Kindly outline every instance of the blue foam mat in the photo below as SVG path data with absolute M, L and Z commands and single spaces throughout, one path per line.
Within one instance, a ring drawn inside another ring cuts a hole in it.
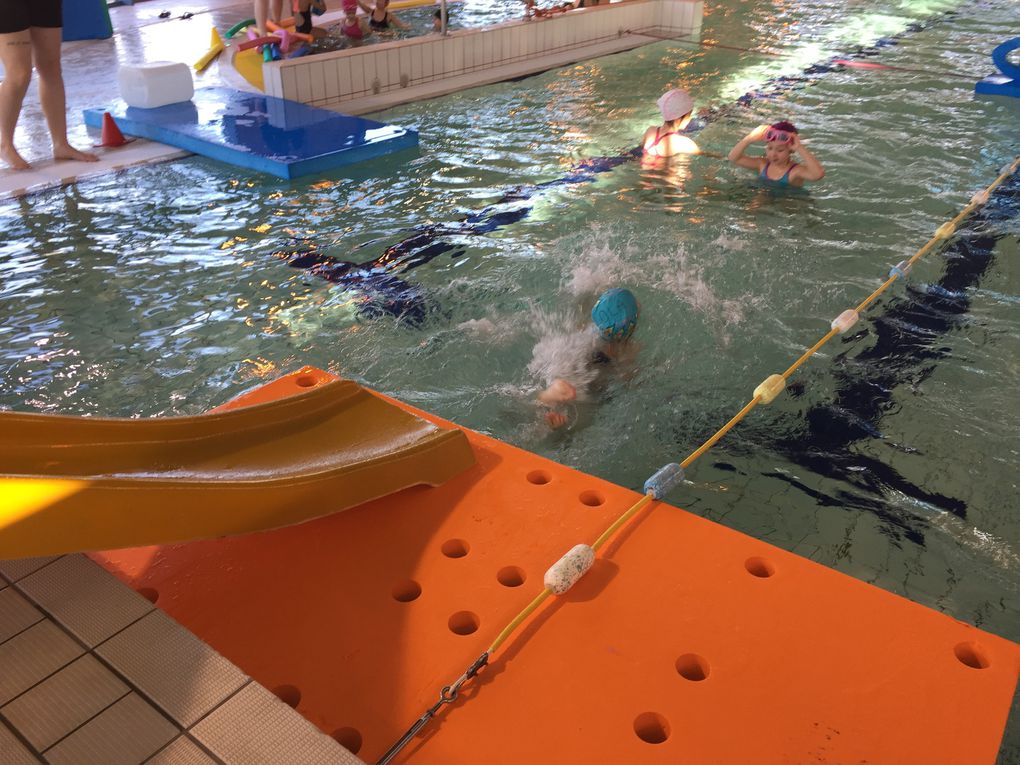
M 150 139 L 244 168 L 265 172 L 286 179 L 322 172 L 419 145 L 416 131 L 342 114 L 281 99 L 223 88 L 206 88 L 196 91 L 192 100 L 151 109 L 128 107 L 122 102 L 105 109 L 85 110 L 85 123 L 92 127 L 101 127 L 104 111 L 110 111 L 122 133 Z
M 1006 96 L 1020 98 L 1020 80 L 1014 80 L 1002 75 L 992 75 L 980 81 L 975 86 L 975 93 L 985 95 L 993 95 Z

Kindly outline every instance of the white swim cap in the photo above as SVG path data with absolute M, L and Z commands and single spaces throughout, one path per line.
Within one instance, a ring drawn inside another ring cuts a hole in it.
M 665 121 L 671 121 L 679 119 L 693 111 L 694 104 L 690 96 L 685 90 L 678 89 L 674 89 L 667 92 L 658 99 L 657 104 Z

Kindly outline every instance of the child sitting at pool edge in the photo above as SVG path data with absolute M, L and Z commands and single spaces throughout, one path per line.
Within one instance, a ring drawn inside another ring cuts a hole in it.
M 775 187 L 801 187 L 807 181 L 818 181 L 824 177 L 825 171 L 821 164 L 801 141 L 796 127 L 788 121 L 781 121 L 770 125 L 759 125 L 747 134 L 729 153 L 728 158 L 731 163 L 757 172 L 759 177 L 765 184 Z M 760 139 L 766 142 L 764 157 L 751 157 L 745 153 L 750 144 Z M 793 161 L 794 152 L 800 155 L 801 163 Z
M 607 364 L 620 358 L 636 327 L 639 311 L 637 300 L 629 290 L 622 288 L 613 288 L 605 292 L 599 297 L 591 311 L 591 316 L 597 338 L 587 362 L 589 367 Z M 578 399 L 578 387 L 585 385 L 583 381 L 571 382 L 563 378 L 556 378 L 536 396 L 539 403 L 548 408 L 544 416 L 547 423 L 553 430 L 567 425 L 568 417 L 564 410 L 566 405 Z

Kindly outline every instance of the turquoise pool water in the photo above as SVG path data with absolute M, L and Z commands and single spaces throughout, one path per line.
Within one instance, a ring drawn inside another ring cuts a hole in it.
M 326 367 L 454 421 L 634 488 L 665 461 L 681 460 L 745 403 L 760 380 L 783 369 L 827 330 L 829 320 L 880 285 L 890 265 L 910 255 L 1020 152 L 1020 104 L 973 98 L 973 81 L 991 72 L 990 48 L 1017 33 L 1020 6 L 1012 2 L 778 2 L 708 2 L 703 37 L 726 45 L 772 51 L 779 57 L 663 42 L 636 51 L 382 113 L 379 118 L 419 130 L 422 151 L 366 166 L 359 176 L 320 177 L 291 185 L 194 158 L 0 204 L 0 371 L 0 405 L 18 410 L 125 416 L 202 412 L 283 371 L 308 363 Z M 916 267 L 907 286 L 895 286 L 846 340 L 836 340 L 797 374 L 789 394 L 755 413 L 689 471 L 693 484 L 672 495 L 673 503 L 1014 640 L 1020 639 L 1020 532 L 1016 496 L 1018 409 L 1013 401 L 1020 338 L 1020 219 L 1016 200 Z M 663 168 L 628 160 L 586 182 L 534 188 L 567 175 L 587 158 L 621 156 L 657 118 L 654 101 L 666 87 L 680 84 L 714 112 L 697 139 L 704 148 L 723 153 L 754 124 L 790 117 L 829 172 L 809 193 L 775 196 L 720 161 L 698 156 Z M 630 286 L 643 304 L 636 362 L 606 376 L 569 431 L 549 433 L 531 399 L 549 370 L 578 363 L 574 334 L 594 293 L 615 283 Z M 367 290 L 336 285 L 286 264 L 286 254 L 311 250 L 361 264 L 416 236 L 456 246 L 418 267 L 394 274 L 418 291 L 419 322 L 358 315 Z M 866 60 L 922 72 L 850 68 L 799 78 L 808 65 L 900 33 L 899 43 Z M 503 199 L 514 186 L 523 192 L 479 217 L 528 215 L 488 232 L 464 219 Z M 999 762 L 1020 762 L 1020 711 L 1014 709 Z M 736 100 L 770 82 L 769 96 Z M 499 15 L 496 3 L 469 13 Z

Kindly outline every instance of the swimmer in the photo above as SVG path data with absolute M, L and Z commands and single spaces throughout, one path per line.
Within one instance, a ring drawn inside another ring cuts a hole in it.
M 376 0 L 375 4 L 370 12 L 369 19 L 369 25 L 371 29 L 382 34 L 390 34 L 394 28 L 404 30 L 409 28 L 407 24 L 403 22 L 392 12 L 388 10 L 389 0 Z
M 344 19 L 340 26 L 341 33 L 346 37 L 353 40 L 360 40 L 370 33 L 367 22 L 364 18 L 359 18 L 357 14 L 359 4 L 358 0 L 344 0 L 343 5 Z
M 639 306 L 633 293 L 623 288 L 614 288 L 602 293 L 591 312 L 593 326 L 589 331 L 593 337 L 586 366 L 591 368 L 610 363 L 622 357 L 634 332 L 639 314 Z M 579 392 L 595 374 L 590 374 L 587 380 L 570 381 L 560 377 L 553 379 L 547 388 L 537 395 L 537 401 L 547 409 L 544 416 L 547 423 L 554 430 L 567 424 L 568 418 L 563 409 L 565 405 L 578 400 Z
M 757 172 L 763 183 L 776 188 L 789 187 L 799 188 L 807 181 L 818 181 L 824 177 L 825 171 L 820 162 L 801 141 L 796 127 L 787 120 L 770 125 L 760 125 L 748 133 L 729 153 L 728 158 L 731 163 Z M 751 157 L 745 153 L 750 144 L 761 139 L 766 142 L 764 157 Z M 795 151 L 802 160 L 799 164 L 792 159 Z
M 561 5 L 548 8 L 539 8 L 535 0 L 524 0 L 525 4 L 525 20 L 529 19 L 533 17 L 540 18 L 544 18 L 571 10 L 575 7 L 571 2 L 566 2 Z
M 659 98 L 657 103 L 663 118 L 663 125 L 649 127 L 644 134 L 642 145 L 645 157 L 670 157 L 682 154 L 699 154 L 700 150 L 695 142 L 681 133 L 689 125 L 693 111 L 693 102 L 686 90 L 672 89 Z

